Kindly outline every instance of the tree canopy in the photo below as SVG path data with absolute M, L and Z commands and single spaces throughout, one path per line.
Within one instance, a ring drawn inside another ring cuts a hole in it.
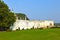
M 3 2 L 5 1 L 0 0 L 0 27 L 9 27 L 15 22 L 16 18 L 13 12 L 11 12 L 8 6 L 6 6 L 8 5 Z

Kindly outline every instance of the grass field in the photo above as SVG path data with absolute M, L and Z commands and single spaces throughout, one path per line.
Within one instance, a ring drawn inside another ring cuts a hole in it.
M 17 31 L 9 32 L 0 32 L 0 40 L 60 40 L 60 28 L 53 28 L 51 29 L 38 29 L 26 30 Z

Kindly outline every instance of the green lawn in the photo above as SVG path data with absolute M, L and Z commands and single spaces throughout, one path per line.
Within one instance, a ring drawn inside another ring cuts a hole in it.
M 35 29 L 29 30 L 23 30 L 19 31 L 7 32 L 0 32 L 0 40 L 60 40 L 60 28 L 55 28 L 51 29 L 37 29 L 33 30 Z

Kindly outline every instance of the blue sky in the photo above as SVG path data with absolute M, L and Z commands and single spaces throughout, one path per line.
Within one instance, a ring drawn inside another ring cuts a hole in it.
M 12 8 L 14 12 L 17 13 L 23 13 L 27 15 L 29 19 L 30 18 L 31 20 L 35 20 L 33 19 L 38 20 L 54 20 L 56 22 L 60 22 L 60 0 L 3 0 L 9 7 L 12 11 Z

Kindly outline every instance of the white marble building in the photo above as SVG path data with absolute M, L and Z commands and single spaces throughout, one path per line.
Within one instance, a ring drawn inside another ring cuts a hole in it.
M 54 27 L 54 21 L 50 21 L 46 20 L 42 21 L 38 20 L 20 20 L 22 19 L 19 20 L 17 16 L 16 21 L 10 28 L 12 30 L 18 30 L 16 29 L 21 30 L 25 29 L 23 30 L 30 29 L 35 28 L 33 29 L 41 28 L 45 29 L 46 28 Z

